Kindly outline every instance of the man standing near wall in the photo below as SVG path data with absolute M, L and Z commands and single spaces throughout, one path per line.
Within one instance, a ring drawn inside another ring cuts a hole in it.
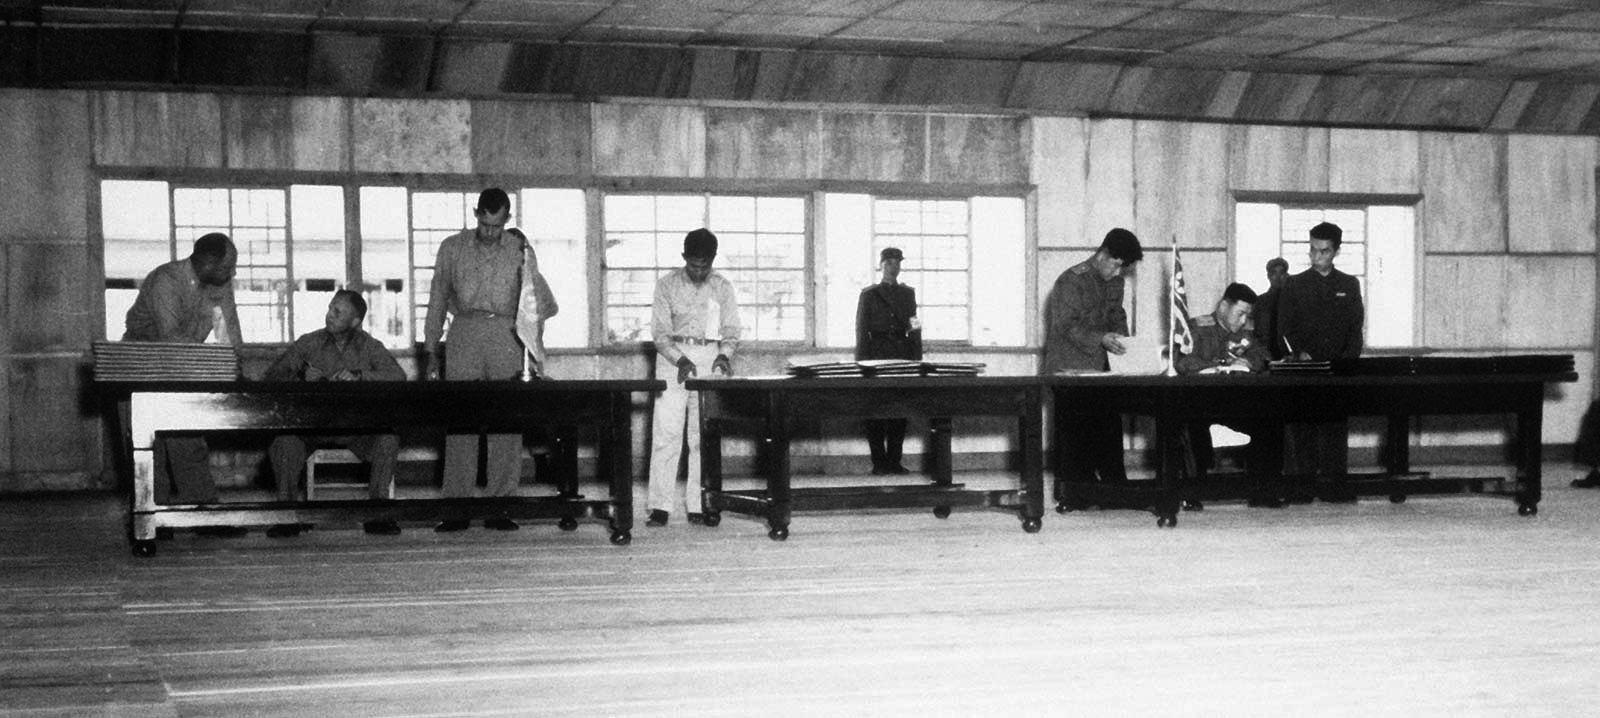
M 1288 263 L 1282 256 L 1267 261 L 1265 269 L 1269 284 L 1268 289 L 1259 295 L 1255 306 L 1254 323 L 1255 335 L 1268 352 L 1271 360 L 1278 360 L 1283 358 L 1282 342 L 1279 333 L 1279 305 L 1282 294 L 1282 289 L 1288 278 Z
M 1333 267 L 1342 242 L 1342 229 L 1335 224 L 1323 222 L 1310 229 L 1309 269 L 1288 279 L 1279 307 L 1280 334 L 1288 355 L 1298 360 L 1321 361 L 1359 357 L 1363 348 L 1364 309 L 1359 280 Z M 1287 473 L 1332 481 L 1323 491 L 1321 499 L 1328 502 L 1347 503 L 1356 501 L 1355 493 L 1348 486 L 1348 418 L 1339 418 L 1335 420 L 1288 424 Z M 1303 487 L 1296 500 L 1307 499 Z
M 652 419 L 652 446 L 648 482 L 649 527 L 665 527 L 676 502 L 676 477 L 686 443 L 688 454 L 685 498 L 689 523 L 703 523 L 701 486 L 700 407 L 683 384 L 706 366 L 714 374 L 731 375 L 731 357 L 742 332 L 734 285 L 712 268 L 719 244 L 715 235 L 704 227 L 687 233 L 683 243 L 684 269 L 671 271 L 659 279 L 653 299 L 652 337 L 657 353 L 655 377 L 675 376 L 675 380 L 666 380 L 666 389 L 655 398 Z
M 210 341 L 238 347 L 242 342 L 232 282 L 236 271 L 237 251 L 230 238 L 224 233 L 209 233 L 195 240 L 190 257 L 169 262 L 151 271 L 141 284 L 136 299 L 126 315 L 124 341 L 203 343 Z M 159 504 L 206 504 L 217 502 L 217 488 L 210 472 L 208 447 L 203 436 L 179 436 L 158 440 L 154 448 L 155 477 L 154 498 Z M 237 536 L 247 533 L 243 527 L 204 527 L 196 532 L 212 535 Z
M 425 349 L 429 356 L 426 378 L 433 380 L 440 378 L 439 344 L 444 334 L 446 313 L 450 314 L 448 356 L 444 357 L 445 377 L 451 381 L 512 379 L 522 370 L 524 349 L 516 337 L 515 323 L 520 295 L 520 275 L 525 241 L 504 231 L 512 213 L 508 195 L 498 187 L 482 190 L 474 213 L 478 226 L 443 239 L 436 258 L 425 326 Z M 490 496 L 508 496 L 516 490 L 521 478 L 522 438 L 519 434 L 487 434 L 486 493 Z M 446 438 L 442 494 L 448 498 L 472 496 L 477 473 L 479 434 L 449 434 Z M 504 531 L 520 528 L 512 519 L 503 516 L 484 520 L 484 527 Z M 451 519 L 440 522 L 435 530 L 443 533 L 468 529 L 468 520 Z
M 1046 338 L 1041 373 L 1048 376 L 1061 371 L 1107 371 L 1108 353 L 1122 355 L 1125 350 L 1119 338 L 1130 334 L 1124 302 L 1124 272 L 1143 258 L 1142 246 L 1131 230 L 1115 228 L 1108 232 L 1094 255 L 1060 274 L 1045 304 Z M 1055 438 L 1058 477 L 1068 481 L 1093 482 L 1097 473 L 1101 482 L 1119 483 L 1127 480 L 1123 459 L 1121 417 L 1111 413 L 1098 414 L 1068 413 L 1055 406 Z
M 922 343 L 914 289 L 898 282 L 904 256 L 902 250 L 890 246 L 880 252 L 881 281 L 860 292 L 856 320 L 856 343 L 855 356 L 856 360 L 895 359 L 918 361 L 922 359 Z M 902 464 L 904 438 L 908 420 L 902 419 L 868 419 L 862 422 L 868 439 L 873 475 L 902 475 L 909 472 Z

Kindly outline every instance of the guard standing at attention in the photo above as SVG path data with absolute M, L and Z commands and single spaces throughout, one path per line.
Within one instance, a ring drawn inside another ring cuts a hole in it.
M 856 345 L 855 356 L 856 360 L 893 359 L 920 361 L 923 356 L 920 321 L 916 315 L 917 303 L 914 289 L 897 281 L 905 255 L 899 248 L 889 247 L 880 251 L 881 282 L 861 290 L 856 318 Z M 869 445 L 873 475 L 907 474 L 908 470 L 902 465 L 903 443 L 908 420 L 900 419 L 866 419 L 863 423 Z

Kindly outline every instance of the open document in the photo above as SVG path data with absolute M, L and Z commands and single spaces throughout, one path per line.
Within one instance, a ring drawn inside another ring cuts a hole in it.
M 1161 335 L 1146 335 L 1121 337 L 1120 340 L 1126 351 L 1123 355 L 1108 354 L 1110 373 L 1125 375 L 1153 375 L 1165 373 L 1166 362 L 1163 352 L 1165 345 L 1165 337 Z

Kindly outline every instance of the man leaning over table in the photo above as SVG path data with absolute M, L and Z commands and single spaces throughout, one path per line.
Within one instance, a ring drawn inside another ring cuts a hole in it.
M 425 378 L 439 380 L 439 345 L 444 334 L 446 313 L 450 316 L 448 356 L 444 358 L 446 380 L 512 380 L 522 371 L 525 350 L 516 337 L 515 323 L 520 294 L 525 241 L 504 230 L 511 216 L 510 197 L 498 187 L 481 191 L 475 212 L 476 227 L 444 238 L 437 253 L 425 324 L 425 349 L 430 357 Z M 487 449 L 485 468 L 487 496 L 506 496 L 514 493 L 521 479 L 522 437 L 518 434 L 489 434 L 483 439 Z M 478 473 L 479 433 L 446 435 L 442 495 L 449 498 L 471 497 Z M 484 528 L 506 531 L 520 528 L 510 517 L 501 516 L 484 520 Z M 446 519 L 435 527 L 436 532 L 458 532 L 469 527 L 467 519 Z
M 1243 283 L 1231 283 L 1210 315 L 1188 319 L 1194 340 L 1192 351 L 1179 357 L 1173 365 L 1180 375 L 1223 373 L 1259 373 L 1265 371 L 1270 360 L 1266 345 L 1251 331 L 1250 321 L 1258 295 Z M 1224 421 L 1219 423 L 1251 437 L 1246 459 L 1248 472 L 1254 482 L 1248 504 L 1253 507 L 1280 508 L 1283 504 L 1271 479 L 1282 466 L 1282 431 L 1280 425 L 1268 422 Z M 1195 483 L 1201 481 L 1212 464 L 1213 454 L 1208 423 L 1196 423 L 1186 427 L 1194 468 L 1191 478 Z M 1184 507 L 1192 510 L 1200 508 L 1199 500 L 1187 496 Z
M 236 271 L 237 251 L 231 239 L 224 233 L 208 233 L 195 240 L 189 257 L 164 264 L 151 271 L 140 285 L 135 301 L 127 313 L 124 341 L 201 343 L 214 342 L 239 347 L 242 343 L 232 281 Z M 154 447 L 154 500 L 159 504 L 211 504 L 218 498 L 215 482 L 210 472 L 208 445 L 200 436 L 176 436 L 158 440 Z M 195 529 L 197 533 L 231 537 L 246 534 L 244 527 L 208 526 Z
M 1109 367 L 1107 353 L 1123 354 L 1125 350 L 1119 338 L 1130 334 L 1124 302 L 1124 273 L 1142 259 L 1143 251 L 1137 236 L 1127 229 L 1115 228 L 1106 233 L 1099 248 L 1090 258 L 1064 271 L 1056 281 L 1045 306 L 1046 336 L 1041 374 L 1048 376 L 1063 371 L 1106 371 Z M 1058 476 L 1070 482 L 1094 482 L 1097 472 L 1101 482 L 1121 483 L 1127 480 L 1123 456 L 1121 417 L 1112 413 L 1068 413 L 1059 404 L 1055 408 L 1055 442 Z
M 340 289 L 330 300 L 324 328 L 302 335 L 265 371 L 264 379 L 272 381 L 405 381 L 405 373 L 384 345 L 361 328 L 367 312 L 367 304 L 360 294 L 347 289 Z M 338 446 L 347 448 L 360 459 L 369 463 L 369 498 L 376 500 L 389 498 L 399 451 L 399 438 L 391 432 L 342 436 L 279 435 L 271 444 L 269 450 L 279 501 L 295 501 L 301 496 L 299 479 L 303 471 L 308 451 L 315 447 Z M 392 518 L 364 522 L 363 527 L 368 534 L 393 535 L 401 534 L 401 527 Z M 277 524 L 268 530 L 267 536 L 277 538 L 299 535 L 301 524 Z
M 704 368 L 714 374 L 732 375 L 731 358 L 741 334 L 739 307 L 732 282 L 711 269 L 719 247 L 715 234 L 702 227 L 686 234 L 683 244 L 684 268 L 670 271 L 659 279 L 655 290 L 652 315 L 652 338 L 657 352 L 655 376 L 665 380 L 666 389 L 655 397 L 652 419 L 652 447 L 648 483 L 649 527 L 666 526 L 677 499 L 676 478 L 685 444 L 688 452 L 685 497 L 689 523 L 703 523 L 701 482 L 700 423 L 699 405 L 684 384 Z

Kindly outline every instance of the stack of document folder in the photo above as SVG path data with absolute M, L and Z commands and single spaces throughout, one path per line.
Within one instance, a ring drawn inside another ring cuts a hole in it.
M 239 372 L 237 355 L 232 345 L 159 342 L 100 341 L 92 343 L 95 381 L 232 381 L 238 378 Z
M 880 360 L 844 361 L 818 360 L 814 361 L 791 359 L 786 369 L 787 375 L 799 377 L 917 376 L 934 375 L 970 376 L 982 373 L 985 364 L 974 362 L 924 362 L 908 360 Z
M 1327 375 L 1333 373 L 1331 361 L 1304 361 L 1280 360 L 1269 363 L 1269 372 L 1273 374 L 1300 374 Z

